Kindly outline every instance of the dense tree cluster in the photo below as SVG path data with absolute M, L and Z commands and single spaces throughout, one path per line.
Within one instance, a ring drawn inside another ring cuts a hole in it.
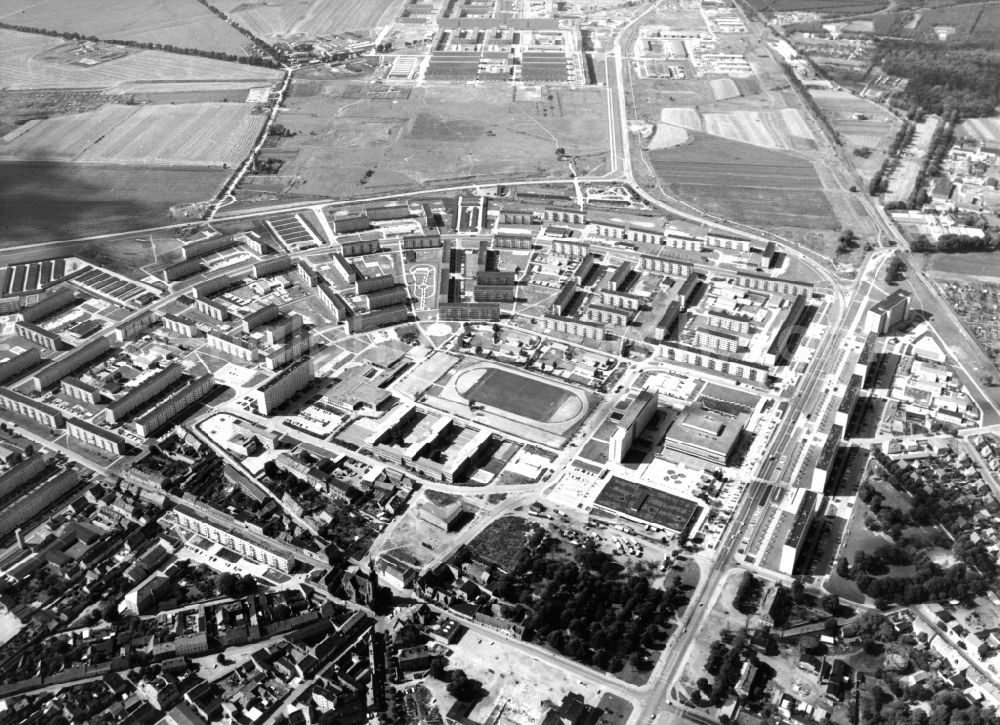
M 933 693 L 925 687 L 912 691 L 913 698 L 929 702 L 930 706 L 930 715 L 908 703 L 911 693 L 907 692 L 907 698 L 897 699 L 880 686 L 874 686 L 871 690 L 871 697 L 862 700 L 861 711 L 861 721 L 869 725 L 949 725 L 960 723 L 971 725 L 1000 725 L 1000 717 L 994 709 L 970 700 L 960 689 L 943 689 Z
M 904 266 L 902 262 L 897 255 L 894 254 L 889 260 L 886 265 L 884 279 L 887 284 L 894 284 L 898 281 Z
M 988 230 L 984 237 L 955 234 L 942 234 L 935 243 L 923 234 L 919 236 L 911 242 L 911 250 L 915 252 L 933 253 L 937 252 L 946 253 L 982 252 L 995 251 L 1000 245 L 1000 233 L 996 230 Z
M 874 62 L 890 75 L 907 79 L 905 89 L 893 100 L 896 104 L 908 108 L 921 107 L 929 113 L 942 115 L 955 110 L 963 117 L 991 116 L 1000 102 L 1000 51 L 993 47 L 973 43 L 955 44 L 924 43 L 883 38 L 878 45 Z
M 519 603 L 524 610 L 525 640 L 545 643 L 568 657 L 605 669 L 619 670 L 627 657 L 637 666 L 644 661 L 644 649 L 658 646 L 665 627 L 685 600 L 680 579 L 676 575 L 664 590 L 651 587 L 646 576 L 625 575 L 611 557 L 589 543 L 577 549 L 573 560 L 557 557 L 547 550 L 545 544 L 524 548 L 511 572 L 500 579 L 496 594 L 506 601 Z
M 762 592 L 762 582 L 758 579 L 749 571 L 745 571 L 742 576 L 740 584 L 734 597 L 733 605 L 736 610 L 744 614 L 753 614 L 757 609 Z
M 710 644 L 709 654 L 705 667 L 707 672 L 715 678 L 710 688 L 704 688 L 710 704 L 715 707 L 722 705 L 733 691 L 740 678 L 743 661 L 751 655 L 748 633 L 744 628 L 734 635 L 724 632 L 722 638 Z

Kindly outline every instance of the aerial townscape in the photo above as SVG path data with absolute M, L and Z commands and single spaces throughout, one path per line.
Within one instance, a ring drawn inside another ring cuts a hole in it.
M 730 725 L 1000 725 L 1000 0 L 0 0 L 0 725 Z

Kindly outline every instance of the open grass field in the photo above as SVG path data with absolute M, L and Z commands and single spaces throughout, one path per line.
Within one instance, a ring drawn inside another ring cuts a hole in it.
M 326 0 L 294 0 L 279 4 L 266 0 L 219 0 L 214 4 L 259 37 L 271 40 L 286 38 L 290 36 L 319 37 L 335 35 L 348 31 L 362 31 L 390 24 L 402 9 L 403 0 L 345 0 L 337 2 Z
M 155 0 L 40 0 L 0 0 L 0 21 L 16 25 L 66 32 L 74 32 L 104 40 L 129 40 L 151 43 L 171 44 L 178 47 L 221 52 L 237 55 L 246 55 L 243 49 L 249 42 L 247 38 L 196 0 L 171 0 L 167 3 Z
M 250 85 L 268 85 L 280 78 L 280 72 L 270 69 L 201 57 L 154 51 L 142 51 L 90 66 L 43 60 L 36 57 L 65 43 L 61 39 L 0 29 L 0 46 L 4 49 L 0 56 L 0 83 L 8 90 L 39 88 L 83 88 L 108 89 L 129 82 L 182 81 L 246 81 Z
M 556 158 L 555 150 L 561 146 L 569 155 L 605 152 L 607 138 L 605 92 L 597 88 L 547 90 L 534 95 L 504 86 L 452 86 L 416 87 L 408 98 L 391 102 L 343 97 L 348 81 L 319 82 L 316 94 L 290 97 L 279 120 L 297 136 L 279 139 L 273 150 L 289 157 L 281 172 L 293 181 L 286 195 L 350 197 L 387 189 L 400 190 L 439 180 L 496 181 L 527 177 L 568 176 L 568 164 Z M 589 161 L 600 164 L 596 156 Z
M 0 221 L 0 241 L 31 242 L 77 238 L 172 223 L 169 208 L 180 203 L 211 199 L 228 176 L 226 171 L 203 169 L 163 169 L 123 166 L 105 166 L 24 161 L 20 162 L 0 162 L 0 198 L 4 198 L 4 212 Z
M 567 402 L 575 397 L 553 385 L 497 368 L 489 368 L 482 372 L 477 381 L 462 393 L 468 400 L 495 408 L 540 422 L 551 422 Z
M 706 212 L 746 223 L 768 227 L 793 227 L 811 229 L 828 229 L 837 227 L 838 223 L 815 169 L 805 160 L 789 154 L 702 134 L 693 134 L 692 142 L 684 146 L 648 153 L 657 177 L 669 192 L 691 203 Z
M 265 121 L 265 115 L 252 113 L 252 105 L 238 103 L 127 106 L 108 105 L 94 111 L 48 119 L 36 124 L 13 140 L 0 146 L 0 158 L 71 161 L 102 164 L 110 163 L 131 164 L 232 167 L 240 164 L 249 152 Z
M 975 280 L 986 279 L 995 283 L 1000 277 L 1000 254 L 988 252 L 980 253 L 954 254 L 940 254 L 928 255 L 925 269 L 936 279 L 971 279 Z

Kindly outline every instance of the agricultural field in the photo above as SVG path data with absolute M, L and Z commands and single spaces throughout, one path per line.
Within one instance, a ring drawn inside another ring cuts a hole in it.
M 681 127 L 662 123 L 656 125 L 655 130 L 648 143 L 648 149 L 653 150 L 669 148 L 687 143 L 690 137 L 686 129 Z
M 953 7 L 925 8 L 876 16 L 874 26 L 875 34 L 929 42 L 946 41 L 950 43 L 977 42 L 994 42 L 1000 30 L 1000 6 L 993 3 L 971 3 Z
M 748 5 L 756 10 L 764 12 L 788 12 L 797 11 L 827 13 L 839 15 L 870 13 L 883 9 L 889 5 L 888 0 L 748 0 Z
M 284 159 L 282 186 L 274 196 L 352 196 L 377 190 L 402 189 L 441 180 L 492 180 L 569 174 L 567 164 L 556 157 L 555 150 L 562 147 L 568 155 L 589 154 L 588 162 L 600 166 L 606 149 L 607 129 L 605 98 L 601 89 L 548 89 L 540 93 L 503 86 L 439 86 L 414 88 L 408 98 L 390 101 L 344 97 L 349 85 L 358 81 L 312 81 L 296 85 L 279 120 L 295 136 L 269 139 L 263 154 Z
M 0 145 L 0 158 L 131 164 L 233 167 L 244 160 L 263 126 L 266 117 L 245 104 L 218 104 L 153 105 L 137 106 L 106 105 L 94 111 L 40 121 L 10 141 Z
M 0 46 L 5 50 L 0 56 L 0 77 L 6 90 L 60 88 L 111 89 L 121 84 L 133 82 L 180 81 L 238 81 L 246 83 L 246 87 L 273 84 L 280 76 L 279 72 L 271 69 L 194 56 L 155 51 L 140 51 L 93 65 L 85 65 L 39 59 L 39 55 L 50 55 L 52 50 L 67 43 L 58 38 L 0 29 Z
M 1000 143 L 1000 119 L 996 118 L 974 118 L 963 121 L 959 127 L 959 133 L 992 144 Z
M 228 177 L 228 171 L 204 169 L 185 169 L 87 165 L 28 161 L 8 162 L 0 161 L 0 197 L 5 199 L 3 223 L 0 227 L 0 241 L 30 242 L 70 239 L 129 230 L 136 227 L 138 218 L 147 226 L 171 224 L 170 207 L 178 204 L 211 199 Z
M 106 40 L 125 40 L 169 45 L 241 56 L 247 55 L 244 49 L 250 40 L 196 0 L 171 0 L 167 3 L 156 0 L 74 0 L 70 3 L 60 0 L 35 0 L 27 4 L 24 0 L 0 0 L 0 21 L 14 25 L 64 32 L 73 32 Z
M 362 31 L 391 24 L 402 8 L 403 0 L 347 0 L 343 2 L 330 2 L 326 0 L 292 0 L 286 3 L 275 4 L 266 0 L 218 0 L 214 5 L 259 37 L 271 41 L 291 38 L 332 36 L 351 31 Z
M 701 131 L 735 141 L 773 149 L 811 150 L 815 148 L 815 137 L 798 110 L 789 108 L 778 111 L 737 111 L 699 114 L 694 108 L 665 108 L 661 113 L 661 122 L 685 128 L 691 131 Z
M 668 192 L 685 200 L 707 213 L 769 228 L 780 227 L 794 227 L 810 229 L 831 229 L 839 226 L 833 210 L 823 190 L 822 182 L 810 163 L 787 153 L 765 149 L 700 133 L 692 133 L 692 143 L 671 149 L 652 151 L 648 154 L 658 178 Z

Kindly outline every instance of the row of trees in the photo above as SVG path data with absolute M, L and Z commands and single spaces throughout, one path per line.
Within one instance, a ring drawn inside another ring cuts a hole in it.
M 957 109 L 950 109 L 936 127 L 909 196 L 907 203 L 908 208 L 918 209 L 928 202 L 929 198 L 926 187 L 928 179 L 940 176 L 942 161 L 954 142 L 954 128 L 959 120 Z
M 911 250 L 915 252 L 933 253 L 937 252 L 946 253 L 986 252 L 995 251 L 1000 245 L 1000 231 L 994 229 L 989 231 L 982 237 L 957 234 L 942 234 L 936 242 L 932 242 L 926 235 L 920 235 L 911 242 Z
M 917 124 L 912 120 L 906 120 L 897 132 L 890 144 L 886 157 L 883 161 L 880 169 L 876 171 L 869 183 L 868 192 L 870 196 L 878 196 L 888 190 L 888 181 L 898 162 L 899 154 L 911 143 Z
M 279 68 L 280 64 L 273 58 L 260 55 L 238 55 L 217 51 L 176 46 L 172 44 L 147 42 L 132 40 L 106 39 L 91 35 L 87 36 L 74 32 L 65 32 L 47 29 L 0 22 L 0 28 L 22 32 L 81 41 L 100 42 L 140 49 L 161 51 L 185 55 L 194 55 L 213 59 L 266 67 Z
M 211 12 L 245 36 L 251 41 L 257 54 L 269 56 L 271 58 L 277 60 L 278 56 L 276 49 L 259 38 L 247 29 L 229 17 L 223 12 L 208 2 L 208 0 L 199 0 L 199 2 Z

